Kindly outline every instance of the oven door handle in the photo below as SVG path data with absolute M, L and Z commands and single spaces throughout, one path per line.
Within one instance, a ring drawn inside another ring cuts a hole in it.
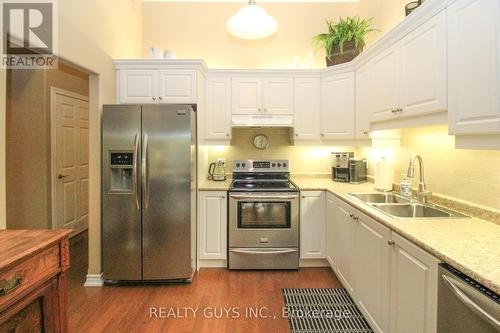
M 270 199 L 282 200 L 285 199 L 297 199 L 299 195 L 246 195 L 232 194 L 231 193 L 230 198 L 237 199 L 251 200 Z
M 283 254 L 294 253 L 298 251 L 295 249 L 288 249 L 268 250 L 252 250 L 234 249 L 230 249 L 229 251 L 234 253 L 241 254 L 251 254 L 249 255 L 258 254 Z

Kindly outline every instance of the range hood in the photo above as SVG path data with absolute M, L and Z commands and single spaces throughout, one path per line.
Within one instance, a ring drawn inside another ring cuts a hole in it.
M 284 127 L 286 128 L 293 127 L 293 115 L 232 115 L 232 127 Z

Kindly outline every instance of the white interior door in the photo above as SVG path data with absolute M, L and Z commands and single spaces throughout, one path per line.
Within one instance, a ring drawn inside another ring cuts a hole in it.
M 58 91 L 52 93 L 52 108 L 53 130 L 52 140 L 53 182 L 53 228 L 73 228 L 76 232 L 88 228 L 89 161 L 89 113 L 88 100 L 84 97 L 78 97 Z

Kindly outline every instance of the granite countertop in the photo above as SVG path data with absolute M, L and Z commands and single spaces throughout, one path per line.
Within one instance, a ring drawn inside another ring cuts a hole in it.
M 374 192 L 373 183 L 366 183 L 357 185 L 342 183 L 338 183 L 326 178 L 309 178 L 291 177 L 302 191 L 313 190 L 325 190 L 335 195 L 386 226 L 390 229 L 416 244 L 441 260 L 470 276 L 494 291 L 500 294 L 500 225 L 476 218 L 432 219 L 404 219 L 392 218 L 357 199 L 348 194 L 352 192 Z M 206 181 L 200 184 L 199 190 L 213 190 L 228 191 L 231 181 L 227 180 L 223 182 Z
M 494 223 L 475 218 L 437 219 L 405 219 L 391 218 L 348 194 L 354 192 L 373 192 L 374 188 L 372 183 L 361 184 L 357 185 L 333 182 L 329 179 L 299 178 L 292 178 L 301 190 L 325 190 L 348 202 L 367 215 L 375 219 L 397 233 L 421 247 L 441 260 L 470 276 L 494 291 L 500 294 L 500 226 Z

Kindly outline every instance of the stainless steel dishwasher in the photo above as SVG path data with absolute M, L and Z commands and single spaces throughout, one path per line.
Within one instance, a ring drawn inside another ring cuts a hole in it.
M 439 268 L 438 299 L 438 333 L 479 333 L 500 332 L 500 300 L 499 295 L 479 283 L 461 272 L 446 264 L 440 264 Z

